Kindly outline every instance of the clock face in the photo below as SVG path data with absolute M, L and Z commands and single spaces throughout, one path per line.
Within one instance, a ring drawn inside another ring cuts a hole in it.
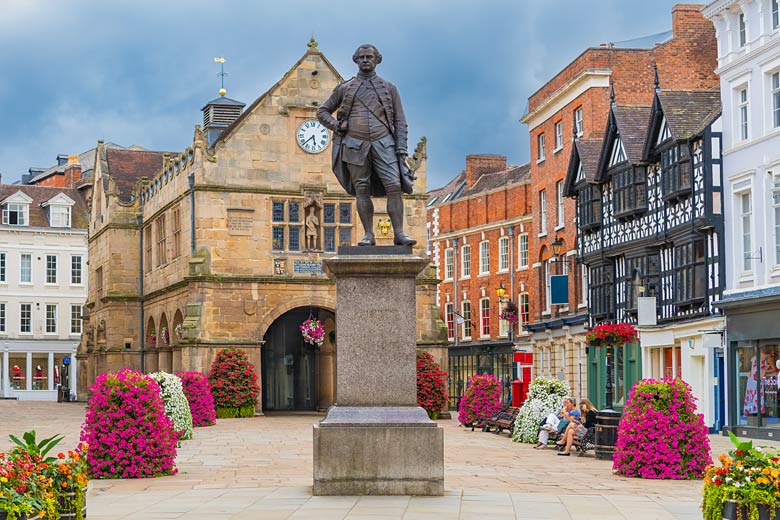
M 303 122 L 298 128 L 296 136 L 299 145 L 306 153 L 318 153 L 323 151 L 328 145 L 330 137 L 327 129 L 317 120 L 311 119 Z

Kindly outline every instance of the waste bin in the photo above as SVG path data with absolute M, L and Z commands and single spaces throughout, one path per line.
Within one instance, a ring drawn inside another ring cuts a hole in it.
M 614 410 L 609 409 L 602 410 L 597 413 L 595 429 L 595 457 L 602 460 L 612 460 L 617 438 L 617 430 L 622 414 Z

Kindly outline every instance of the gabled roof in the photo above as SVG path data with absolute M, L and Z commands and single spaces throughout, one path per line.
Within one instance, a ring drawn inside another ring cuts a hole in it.
M 577 176 L 580 164 L 582 164 L 584 176 L 584 180 L 589 183 L 595 183 L 598 166 L 602 145 L 602 139 L 578 139 L 574 141 L 568 167 L 564 189 L 565 196 L 575 196 L 574 188 L 578 183 Z
M 651 106 L 619 106 L 613 105 L 610 110 L 608 122 L 604 137 L 596 174 L 596 180 L 601 180 L 605 177 L 614 141 L 619 137 L 622 141 L 628 162 L 632 164 L 639 164 L 643 162 L 644 157 L 643 153 L 645 140 L 652 110 Z
M 0 197 L 0 204 L 15 203 L 30 204 L 33 200 L 30 196 L 26 194 L 23 190 L 20 189 L 13 193 L 8 193 L 2 197 Z
M 152 178 L 160 171 L 163 165 L 163 156 L 166 152 L 131 150 L 106 149 L 106 173 L 111 176 L 119 190 L 119 197 L 121 201 L 126 202 L 130 200 L 133 189 L 138 179 L 142 177 Z
M 50 205 L 62 205 L 73 206 L 75 203 L 75 201 L 64 193 L 60 192 L 49 199 L 41 203 L 41 207 L 46 207 Z
M 665 118 L 674 141 L 685 141 L 697 136 L 719 116 L 722 110 L 719 90 L 687 91 L 660 91 L 656 92 L 653 107 L 653 114 L 647 132 L 648 137 L 643 154 L 645 158 L 649 158 L 656 144 L 661 127 L 661 122 Z
M 282 84 L 286 81 L 291 74 L 298 68 L 309 55 L 317 55 L 322 61 L 331 71 L 340 82 L 344 82 L 343 78 L 325 56 L 318 48 L 316 43 L 312 37 L 307 50 L 299 60 L 284 74 L 282 78 L 273 85 L 253 102 L 236 120 L 223 130 L 211 146 L 212 148 L 229 137 L 233 132 L 243 121 L 247 117 L 252 113 L 257 106 L 264 102 L 266 98 Z
M 86 229 L 88 225 L 88 215 L 86 203 L 84 196 L 79 190 L 71 188 L 50 187 L 30 185 L 16 185 L 0 184 L 0 201 L 4 202 L 21 192 L 26 199 L 30 199 L 29 214 L 29 226 L 34 227 L 49 227 L 48 210 L 41 205 L 61 195 L 63 195 L 74 201 L 71 211 L 71 228 L 79 228 Z

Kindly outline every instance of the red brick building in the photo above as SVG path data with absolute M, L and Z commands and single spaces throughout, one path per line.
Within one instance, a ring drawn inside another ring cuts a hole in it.
M 539 297 L 531 299 L 531 324 L 527 327 L 532 335 L 535 374 L 563 377 L 569 381 L 576 397 L 587 395 L 587 359 L 584 333 L 587 321 L 588 281 L 576 256 L 575 201 L 564 197 L 564 181 L 571 153 L 572 137 L 575 132 L 581 142 L 599 141 L 603 138 L 610 104 L 610 84 L 614 85 L 615 96 L 620 104 L 650 106 L 653 99 L 653 68 L 656 64 L 666 90 L 698 90 L 718 87 L 715 33 L 712 24 L 699 13 L 701 5 L 676 5 L 672 10 L 672 31 L 651 38 L 587 49 L 538 90 L 529 97 L 528 111 L 521 121 L 529 126 L 531 145 L 529 201 L 533 211 L 533 228 L 529 233 L 529 251 L 531 267 L 528 283 Z M 568 274 L 567 303 L 555 304 L 551 301 L 556 292 L 553 275 Z M 560 244 L 560 256 L 556 257 L 552 251 L 554 243 Z
M 512 360 L 513 346 L 529 336 L 524 330 L 530 317 L 530 302 L 537 297 L 528 279 L 530 267 L 529 244 L 531 217 L 528 165 L 507 167 L 505 156 L 485 155 L 469 155 L 466 159 L 466 169 L 442 188 L 431 191 L 427 210 L 428 252 L 440 278 L 437 301 L 447 328 L 449 340 L 449 392 L 452 406 L 456 406 L 470 375 L 487 372 L 497 375 L 504 385 L 504 400 L 509 398 L 509 384 L 514 377 Z M 519 324 L 499 319 L 500 313 L 510 300 L 518 306 Z M 498 287 L 504 287 L 505 294 L 500 299 L 497 293 Z

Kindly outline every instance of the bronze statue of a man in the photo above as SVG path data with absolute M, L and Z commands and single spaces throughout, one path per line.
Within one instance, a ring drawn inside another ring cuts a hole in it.
M 317 112 L 318 120 L 333 132 L 333 167 L 334 173 L 346 191 L 356 197 L 357 211 L 365 232 L 364 238 L 358 242 L 358 246 L 375 245 L 373 221 L 374 209 L 371 196 L 386 196 L 388 213 L 394 229 L 394 244 L 399 245 L 413 245 L 417 242 L 404 233 L 402 192 L 411 194 L 413 177 L 404 163 L 407 152 L 407 125 L 399 94 L 395 85 L 376 75 L 375 68 L 382 60 L 382 55 L 373 45 L 363 44 L 355 52 L 352 59 L 359 67 L 358 75 L 337 86 L 331 95 L 320 107 Z M 337 118 L 331 114 L 338 109 Z

